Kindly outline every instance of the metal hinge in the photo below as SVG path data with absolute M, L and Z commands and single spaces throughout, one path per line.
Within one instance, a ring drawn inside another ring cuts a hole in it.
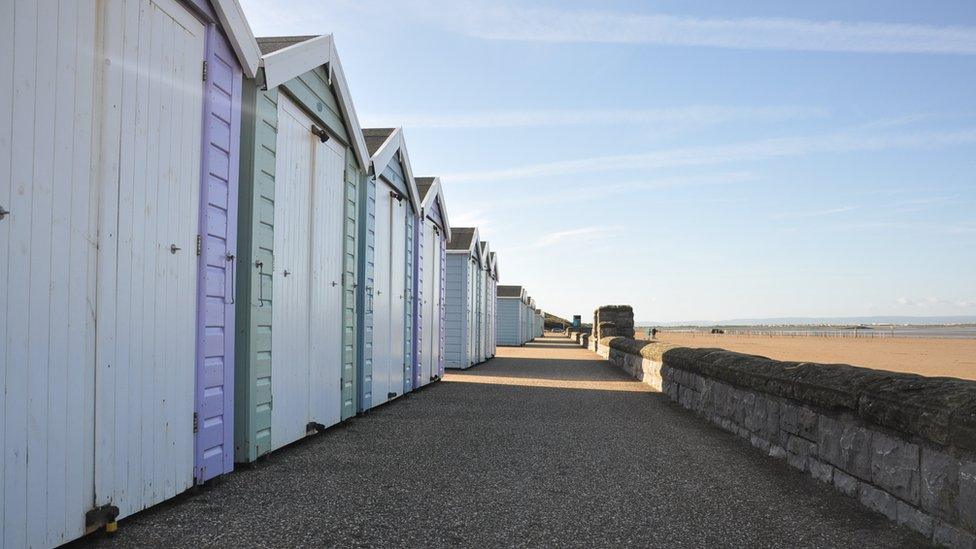
M 198 433 L 199 427 L 199 419 L 198 412 L 194 412 L 193 415 L 193 433 Z
M 202 79 L 203 81 L 207 81 L 208 75 L 208 64 L 207 60 L 203 60 L 202 65 Z
M 196 255 L 199 256 L 202 254 L 202 235 L 198 234 L 196 237 Z

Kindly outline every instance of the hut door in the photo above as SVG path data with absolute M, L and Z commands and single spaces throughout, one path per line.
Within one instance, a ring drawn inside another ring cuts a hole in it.
M 197 234 L 199 214 L 203 97 L 201 70 L 205 52 L 205 27 L 176 0 L 105 1 L 100 12 L 104 60 L 101 64 L 99 163 L 99 249 L 97 261 L 94 491 L 95 506 L 115 505 L 121 518 L 178 494 L 193 485 L 193 429 L 197 312 Z
M 272 377 L 272 447 L 277 448 L 304 437 L 309 420 L 309 388 L 311 373 L 309 320 L 310 316 L 311 266 L 312 235 L 311 230 L 313 165 L 314 145 L 317 140 L 310 131 L 312 121 L 285 94 L 279 94 L 274 215 L 274 259 L 272 293 L 272 348 L 273 356 Z
M 373 293 L 373 361 L 371 391 L 373 407 L 387 401 L 390 388 L 390 364 L 391 360 L 390 303 L 391 263 L 390 259 L 391 247 L 391 209 L 393 205 L 390 190 L 383 182 L 377 183 L 375 218 L 375 277 Z
M 343 247 L 343 178 L 345 148 L 334 139 L 330 139 L 324 143 L 315 139 L 314 170 L 312 232 L 312 261 L 310 337 L 310 361 L 313 365 L 310 382 L 307 386 L 311 422 L 326 426 L 338 423 L 341 419 L 342 335 L 342 292 L 343 286 L 342 269 Z
M 423 282 L 424 286 L 423 297 L 423 317 L 422 340 L 423 344 L 422 365 L 420 375 L 420 385 L 426 385 L 432 376 L 432 368 L 436 363 L 436 345 L 438 340 L 435 330 L 435 317 L 437 313 L 436 276 L 439 252 L 437 245 L 437 237 L 434 230 L 434 225 L 429 222 L 425 221 L 425 239 L 423 251 L 424 257 Z
M 391 202 L 391 238 L 390 273 L 391 287 L 390 296 L 391 308 L 390 323 L 391 327 L 390 372 L 390 381 L 389 396 L 402 394 L 404 385 L 404 371 L 409 359 L 406 349 L 406 319 L 408 298 L 406 294 L 406 234 L 407 212 L 410 207 L 405 198 Z
M 439 366 L 441 351 L 440 335 L 442 310 L 443 304 L 441 287 L 442 281 L 441 235 L 434 235 L 430 242 L 431 270 L 431 313 L 430 348 L 430 368 L 429 377 L 433 377 L 439 374 Z

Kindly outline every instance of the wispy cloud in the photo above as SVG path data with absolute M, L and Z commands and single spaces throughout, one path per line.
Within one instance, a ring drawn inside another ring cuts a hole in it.
M 808 211 L 794 212 L 784 212 L 773 217 L 776 219 L 788 219 L 803 218 L 820 217 L 836 215 L 859 209 L 857 206 L 842 206 L 840 207 Z
M 720 48 L 833 52 L 959 54 L 976 55 L 976 28 L 969 26 L 942 26 L 872 22 L 821 21 L 791 18 L 703 18 L 658 14 L 625 13 L 603 10 L 568 10 L 526 7 L 470 0 L 449 2 L 428 0 L 414 3 L 422 7 L 427 18 L 460 34 L 487 39 L 567 43 L 621 43 L 716 47 Z
M 815 107 L 787 106 L 715 106 L 705 105 L 660 109 L 628 109 L 590 110 L 584 109 L 562 110 L 512 110 L 475 112 L 394 114 L 365 114 L 361 117 L 368 126 L 399 126 L 424 129 L 473 129 L 612 125 L 659 126 L 672 130 L 676 127 L 695 128 L 745 120 L 753 124 L 765 122 L 777 122 L 822 117 L 828 114 L 826 109 Z
M 585 240 L 592 240 L 597 237 L 603 236 L 621 230 L 622 226 L 591 226 L 553 232 L 545 235 L 539 239 L 538 246 L 543 247 L 553 245 L 571 238 L 575 238 Z
M 876 151 L 898 149 L 929 149 L 976 143 L 976 128 L 953 131 L 928 131 L 905 133 L 864 134 L 857 132 L 841 132 L 824 135 L 769 139 L 724 145 L 663 149 L 644 153 L 584 158 L 529 165 L 503 169 L 451 174 L 451 180 L 475 182 L 508 180 L 618 170 L 622 168 L 638 169 L 654 169 L 674 167 L 710 165 L 814 154 Z
M 483 210 L 466 210 L 456 214 L 451 212 L 450 222 L 452 226 L 463 227 L 478 227 L 482 229 L 493 224 L 494 220 Z

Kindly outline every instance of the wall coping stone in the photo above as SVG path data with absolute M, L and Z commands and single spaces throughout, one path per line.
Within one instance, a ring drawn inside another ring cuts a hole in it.
M 792 400 L 831 412 L 851 414 L 868 423 L 923 439 L 938 445 L 972 451 L 976 450 L 976 382 L 946 377 L 932 377 L 876 370 L 843 364 L 821 364 L 805 362 L 778 361 L 766 357 L 737 353 L 721 349 L 681 347 L 665 343 L 641 341 L 622 337 L 600 338 L 600 345 L 661 363 L 665 366 L 692 372 L 736 386 Z

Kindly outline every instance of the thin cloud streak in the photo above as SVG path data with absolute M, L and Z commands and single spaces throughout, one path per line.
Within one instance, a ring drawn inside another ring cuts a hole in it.
M 595 157 L 530 165 L 505 169 L 451 174 L 447 177 L 456 182 L 476 182 L 512 180 L 580 173 L 587 173 L 628 169 L 657 169 L 675 167 L 713 165 L 734 162 L 763 160 L 773 158 L 828 153 L 863 152 L 899 149 L 931 149 L 976 143 L 976 128 L 955 131 L 868 135 L 858 133 L 844 132 L 827 135 L 770 139 L 726 145 L 667 149 L 636 154 Z
M 454 2 L 448 4 L 428 1 L 418 3 L 426 8 L 427 17 L 461 34 L 484 39 L 565 43 L 616 43 L 696 46 L 741 49 L 876 53 L 887 54 L 906 53 L 976 55 L 976 28 L 967 26 L 942 26 L 869 22 L 819 21 L 791 18 L 765 18 L 759 17 L 730 19 L 686 17 L 670 15 L 626 13 L 597 10 L 568 10 L 525 8 L 512 5 L 497 5 L 480 2 Z
M 793 106 L 771 106 L 749 107 L 703 105 L 663 109 L 557 110 L 527 110 L 493 111 L 469 113 L 453 113 L 375 114 L 361 116 L 368 126 L 382 127 L 389 126 L 423 129 L 492 129 L 594 125 L 656 125 L 669 128 L 677 126 L 694 127 L 710 126 L 735 121 L 747 120 L 751 123 L 787 121 L 822 117 L 828 114 L 827 110 L 822 108 Z

